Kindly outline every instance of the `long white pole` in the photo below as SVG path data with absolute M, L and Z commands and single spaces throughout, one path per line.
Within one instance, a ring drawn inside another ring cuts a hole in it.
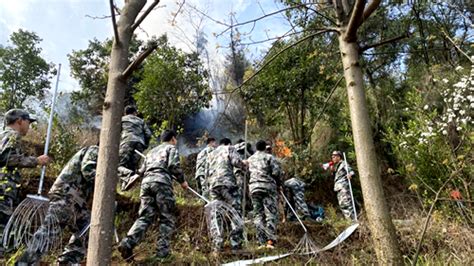
M 287 198 L 283 192 L 281 192 L 281 194 L 283 197 L 286 203 L 289 207 L 293 213 L 296 217 L 303 229 L 304 229 L 305 233 L 307 233 L 308 232 L 305 226 L 294 209 L 291 205 Z
M 247 197 L 246 199 L 247 192 L 247 178 L 248 170 L 245 170 L 243 173 L 243 180 L 242 185 L 243 183 L 242 194 L 242 217 L 245 218 L 246 212 Z M 244 154 L 244 158 L 246 161 L 247 157 L 247 141 L 248 125 L 248 121 L 246 118 L 245 122 L 244 143 L 245 143 Z
M 44 154 L 47 155 L 48 153 L 52 127 L 53 123 L 54 114 L 56 98 L 57 94 L 60 75 L 61 68 L 61 64 L 58 64 L 58 68 L 57 77 L 54 93 L 53 94 L 53 98 L 51 103 L 49 121 L 48 120 L 47 136 L 45 145 Z M 46 166 L 43 166 L 42 168 L 40 180 L 38 190 L 38 195 L 41 195 L 46 170 Z
M 345 165 L 347 178 L 349 186 L 350 192 L 353 208 L 354 214 L 354 218 L 356 222 L 358 221 L 356 208 L 355 207 L 355 201 L 353 195 L 352 187 L 351 185 L 351 181 L 349 177 L 348 165 L 345 153 L 343 153 Z

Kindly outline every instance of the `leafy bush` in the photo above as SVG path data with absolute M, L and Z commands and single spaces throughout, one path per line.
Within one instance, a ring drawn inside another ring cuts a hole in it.
M 401 130 L 390 129 L 386 135 L 386 141 L 392 144 L 394 154 L 400 164 L 398 171 L 409 178 L 412 190 L 421 189 L 421 193 L 428 201 L 449 177 L 453 177 L 448 187 L 459 189 L 464 197 L 471 199 L 473 191 L 470 187 L 469 178 L 473 174 L 472 159 L 472 143 L 474 139 L 472 118 L 474 114 L 474 67 L 470 71 L 457 67 L 456 71 L 461 72 L 460 76 L 455 72 L 448 72 L 434 68 L 432 82 L 419 89 L 413 90 L 407 94 L 406 101 L 410 106 L 405 109 L 406 122 Z

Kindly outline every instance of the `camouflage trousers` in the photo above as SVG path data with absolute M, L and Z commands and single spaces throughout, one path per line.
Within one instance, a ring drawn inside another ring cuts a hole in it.
M 300 217 L 303 218 L 310 217 L 309 209 L 304 197 L 304 190 L 291 188 L 286 187 L 285 189 L 286 195 L 291 205 Z M 285 211 L 287 215 L 287 218 L 291 220 L 296 218 L 294 214 L 289 208 L 286 204 L 285 207 Z
M 232 206 L 239 216 L 241 216 L 241 199 L 239 194 L 238 187 L 217 186 L 210 189 L 210 200 L 219 200 L 224 202 Z M 217 225 L 209 227 L 210 233 L 214 246 L 214 250 L 218 251 L 222 250 L 224 242 L 223 234 L 222 230 L 219 230 L 219 227 L 222 228 L 223 221 L 221 219 L 220 215 L 216 215 L 211 218 L 211 225 Z M 231 220 L 230 244 L 233 249 L 237 249 L 242 246 L 243 236 L 243 228 L 235 224 Z
M 78 235 L 89 223 L 90 219 L 90 214 L 85 203 L 81 206 L 67 199 L 51 200 L 44 222 L 35 233 L 32 241 L 28 243 L 26 251 L 20 257 L 18 264 L 25 263 L 29 265 L 39 262 L 42 256 L 52 248 L 51 243 L 61 241 L 60 239 L 65 228 L 69 227 L 72 232 L 74 232 L 65 248 L 57 260 L 60 263 L 80 263 L 86 255 L 86 247 L 87 235 L 84 243 Z
M 138 218 L 128 232 L 126 237 L 122 240 L 120 244 L 132 249 L 142 240 L 148 228 L 154 221 L 155 216 L 158 215 L 159 221 L 159 230 L 160 236 L 157 242 L 157 252 L 159 256 L 163 257 L 169 254 L 170 250 L 170 242 L 172 234 L 174 233 L 176 220 L 176 205 L 172 187 L 168 185 L 156 182 L 146 183 L 141 185 L 140 197 L 141 201 Z
M 9 178 L 7 174 L 1 173 L 0 176 L 0 239 L 2 239 L 4 229 L 10 217 L 18 204 L 18 192 L 20 185 L 12 180 L 12 178 Z
M 351 195 L 349 184 L 347 180 L 342 180 L 342 182 L 337 182 L 334 189 L 337 194 L 338 203 L 341 210 L 346 219 L 354 219 L 355 217 Z
M 276 226 L 278 219 L 277 196 L 276 198 L 277 192 L 275 191 L 263 191 L 254 191 L 251 195 L 253 205 L 254 217 L 253 221 L 255 226 L 257 230 L 257 238 L 259 243 L 262 244 L 266 243 L 267 240 L 271 240 L 276 241 Z
M 127 184 L 130 178 L 135 172 L 138 166 L 141 156 L 134 151 L 136 150 L 142 153 L 145 149 L 145 146 L 139 142 L 125 142 L 120 145 L 119 152 L 119 167 L 118 169 L 119 175 L 122 185 Z
M 209 197 L 209 192 L 208 183 L 204 175 L 200 175 L 196 177 L 197 188 L 198 193 L 207 198 Z

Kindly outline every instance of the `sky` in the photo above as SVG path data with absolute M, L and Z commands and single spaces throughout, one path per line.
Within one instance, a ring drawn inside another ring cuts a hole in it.
M 59 87 L 61 91 L 71 91 L 80 89 L 79 85 L 70 75 L 69 65 L 67 55 L 74 50 L 86 49 L 89 40 L 96 38 L 100 41 L 113 36 L 111 18 L 100 19 L 101 17 L 110 15 L 109 1 L 105 0 L 0 0 L 0 45 L 5 46 L 11 45 L 8 39 L 11 33 L 21 29 L 35 32 L 43 41 L 39 44 L 42 49 L 42 56 L 49 62 L 62 65 Z M 229 44 L 229 32 L 216 36 L 227 28 L 224 24 L 230 24 L 231 17 L 238 23 L 257 18 L 280 9 L 281 5 L 272 0 L 237 0 L 233 1 L 215 0 L 187 0 L 180 10 L 178 5 L 184 0 L 162 0 L 158 6 L 145 20 L 136 32 L 140 39 L 146 40 L 153 35 L 157 36 L 166 33 L 172 44 L 186 51 L 190 51 L 192 45 L 189 40 L 196 32 L 194 25 L 202 19 L 201 27 L 206 34 L 208 41 L 208 50 L 214 67 L 221 65 L 227 52 L 224 47 Z M 255 26 L 249 24 L 240 28 L 243 38 L 243 42 L 257 41 L 281 35 L 289 29 L 288 21 L 280 14 L 257 22 Z M 270 46 L 271 42 L 247 46 L 247 51 L 251 59 L 259 58 L 266 49 Z M 119 8 L 123 6 L 123 0 L 115 0 L 116 4 Z M 196 10 L 202 11 L 206 16 Z

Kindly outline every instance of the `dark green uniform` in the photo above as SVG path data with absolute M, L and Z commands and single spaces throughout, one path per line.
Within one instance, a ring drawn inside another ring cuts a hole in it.
M 19 262 L 23 263 L 32 264 L 40 261 L 43 254 L 48 252 L 50 248 L 49 244 L 55 242 L 62 234 L 65 227 L 69 227 L 72 232 L 78 233 L 87 226 L 90 220 L 90 212 L 87 208 L 87 203 L 93 195 L 94 181 L 96 173 L 97 160 L 98 156 L 98 146 L 91 146 L 82 149 L 75 154 L 68 162 L 56 179 L 49 193 L 50 202 L 47 214 L 42 224 L 35 234 L 31 243 L 29 243 L 26 251 L 21 257 Z M 84 257 L 86 252 L 85 246 L 81 239 L 74 234 L 57 261 L 61 263 L 80 263 Z
M 31 168 L 37 166 L 37 158 L 32 156 L 25 156 L 21 150 L 20 145 L 21 136 L 18 132 L 8 126 L 5 130 L 0 133 L 0 203 L 0 234 L 3 234 L 4 227 L 7 223 L 14 210 L 19 202 L 18 193 L 21 184 L 21 177 L 19 172 L 19 168 Z
M 140 197 L 141 201 L 138 218 L 128 232 L 126 237 L 121 241 L 120 246 L 124 247 L 131 250 L 140 242 L 149 226 L 153 223 L 156 216 L 159 218 L 159 230 L 160 236 L 157 242 L 157 255 L 160 257 L 166 257 L 170 252 L 170 243 L 171 237 L 175 229 L 176 217 L 176 205 L 172 185 L 173 175 L 179 183 L 185 182 L 184 177 L 180 164 L 178 153 L 174 145 L 163 143 L 148 152 L 144 165 L 144 176 L 141 185 Z

